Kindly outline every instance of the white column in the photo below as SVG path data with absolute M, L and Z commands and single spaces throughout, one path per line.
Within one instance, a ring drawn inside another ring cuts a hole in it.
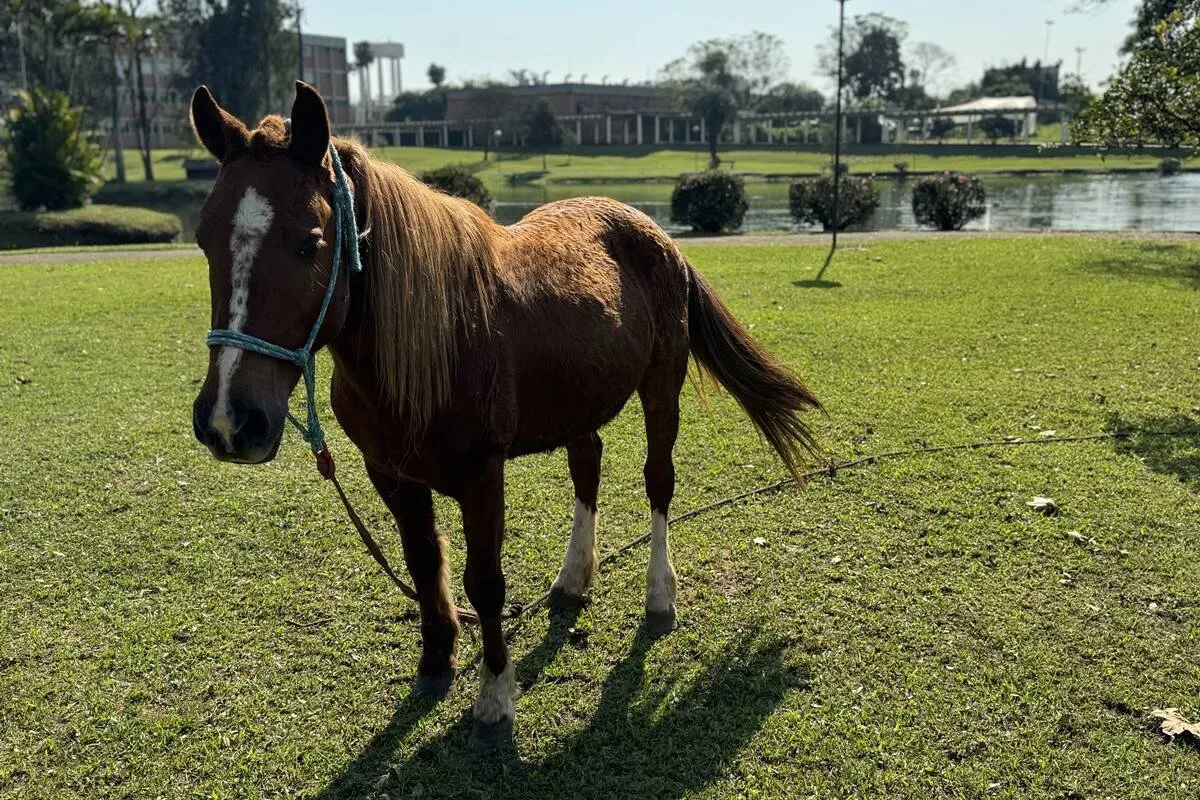
M 706 122 L 704 118 L 700 118 L 700 134 L 699 139 L 700 143 L 705 143 L 707 140 Z
M 654 144 L 661 144 L 661 123 L 659 115 L 654 115 Z
M 441 146 L 447 148 L 449 147 L 448 129 L 448 125 L 444 123 L 442 129 L 442 139 Z
M 466 136 L 465 140 L 468 149 L 474 149 L 473 134 L 474 125 L 469 125 L 466 130 Z
M 636 127 L 637 145 L 643 145 L 643 121 L 642 114 L 639 112 L 636 119 Z
M 622 144 L 629 145 L 630 131 L 629 118 L 624 116 L 623 121 L 623 137 Z
M 424 124 L 418 127 L 419 132 L 418 145 L 421 147 L 425 147 L 425 131 Z
M 594 122 L 594 129 L 593 144 L 598 145 L 600 142 L 600 123 L 598 117 Z
M 968 116 L 966 131 L 966 142 L 968 145 L 972 143 L 973 127 L 973 117 L 969 115 Z
M 740 144 L 741 134 L 741 121 L 735 117 L 732 134 L 732 144 L 735 146 Z
M 612 143 L 612 119 L 611 115 L 605 115 L 606 129 L 606 144 L 611 145 Z
M 575 124 L 576 145 L 582 144 L 582 120 L 576 119 Z
M 773 144 L 773 120 L 768 118 L 766 125 L 767 140 L 767 144 L 769 145 Z
M 668 120 L 668 143 L 674 144 L 674 131 L 675 121 L 673 117 Z

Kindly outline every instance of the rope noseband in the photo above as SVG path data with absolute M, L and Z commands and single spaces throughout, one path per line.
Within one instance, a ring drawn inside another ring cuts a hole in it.
M 336 476 L 336 467 L 317 414 L 315 384 L 315 343 L 334 295 L 340 271 L 344 244 L 349 258 L 351 272 L 361 273 L 362 267 L 358 231 L 353 198 L 339 154 L 331 143 L 329 150 L 335 178 L 333 190 L 334 239 L 330 276 L 319 311 L 305 343 L 298 349 L 289 349 L 239 331 L 229 329 L 211 330 L 205 340 L 209 347 L 235 347 L 291 363 L 302 370 L 306 400 L 306 420 L 302 423 L 289 411 L 286 416 L 309 444 L 314 455 L 318 472 L 333 484 L 350 520 L 370 553 L 393 583 L 410 599 L 418 601 L 417 593 L 397 577 L 383 553 L 352 506 Z M 458 617 L 464 621 L 478 622 L 477 614 L 464 609 L 457 609 Z

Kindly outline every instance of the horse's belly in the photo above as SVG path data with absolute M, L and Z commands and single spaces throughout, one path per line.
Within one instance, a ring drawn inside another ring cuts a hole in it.
M 518 423 L 512 449 L 513 455 L 556 449 L 580 436 L 597 430 L 618 415 L 636 389 L 649 362 L 651 346 L 617 335 L 605 341 L 589 345 L 577 340 L 578 349 L 568 358 L 551 351 L 558 348 L 541 348 L 540 357 L 525 360 L 517 374 L 516 384 Z

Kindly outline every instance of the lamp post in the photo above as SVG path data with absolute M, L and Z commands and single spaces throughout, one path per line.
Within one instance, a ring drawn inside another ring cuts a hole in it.
M 831 248 L 824 264 L 815 279 L 820 282 L 831 261 L 836 250 L 840 223 L 840 194 L 842 125 L 843 79 L 845 0 L 837 0 L 839 4 L 837 71 L 837 84 L 835 110 L 835 131 L 833 179 L 833 211 Z

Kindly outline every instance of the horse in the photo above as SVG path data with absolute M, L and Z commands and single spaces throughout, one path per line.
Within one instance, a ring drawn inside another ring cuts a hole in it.
M 204 85 L 190 99 L 190 120 L 198 141 L 219 163 L 218 177 L 200 213 L 195 239 L 208 259 L 212 328 L 228 338 L 211 340 L 206 377 L 193 405 L 194 436 L 219 460 L 254 465 L 272 460 L 279 449 L 291 394 L 303 373 L 299 364 L 229 343 L 228 333 L 285 348 L 326 348 L 332 356 L 331 403 L 335 418 L 361 454 L 373 487 L 396 520 L 419 605 L 422 645 L 414 691 L 443 697 L 456 674 L 459 622 L 451 596 L 442 539 L 435 525 L 432 491 L 453 499 L 460 508 L 466 548 L 463 585 L 480 623 L 483 650 L 473 714 L 475 738 L 487 742 L 512 737 L 514 673 L 501 625 L 506 593 L 501 563 L 506 462 L 516 457 L 565 447 L 575 496 L 573 521 L 562 565 L 550 592 L 556 605 L 580 601 L 597 570 L 596 530 L 602 442 L 599 432 L 637 392 L 644 412 L 647 453 L 644 468 L 651 532 L 644 625 L 654 636 L 669 632 L 676 624 L 676 579 L 668 538 L 668 516 L 676 479 L 672 453 L 679 429 L 679 399 L 691 358 L 735 398 L 793 475 L 820 448 L 800 415 L 821 405 L 803 382 L 756 343 L 666 233 L 645 214 L 611 199 L 596 197 L 550 202 L 505 228 L 472 203 L 435 191 L 396 165 L 374 158 L 356 141 L 333 137 L 326 106 L 315 88 L 297 81 L 290 121 L 267 115 L 254 130 L 220 107 Z M 342 180 L 351 191 L 361 269 L 337 281 L 335 194 Z

